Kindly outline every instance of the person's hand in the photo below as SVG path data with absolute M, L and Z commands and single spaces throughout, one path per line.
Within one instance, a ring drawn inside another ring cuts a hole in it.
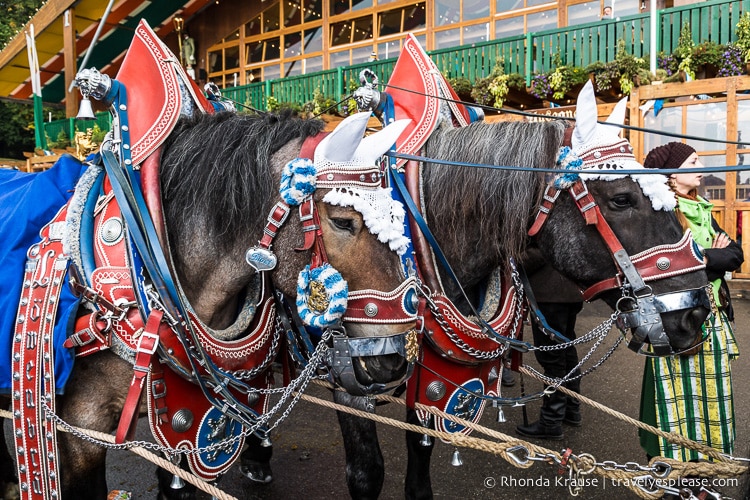
M 724 248 L 729 245 L 731 241 L 727 234 L 722 232 L 717 235 L 713 241 L 712 248 Z

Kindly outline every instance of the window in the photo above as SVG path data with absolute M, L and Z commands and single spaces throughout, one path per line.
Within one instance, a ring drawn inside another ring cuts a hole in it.
M 336 46 L 364 40 L 372 38 L 372 16 L 367 16 L 354 19 L 331 24 L 331 46 Z
M 417 3 L 406 7 L 383 12 L 378 15 L 378 32 L 379 36 L 386 36 L 391 34 L 407 32 L 412 30 L 424 28 L 426 24 L 425 3 Z
M 600 0 L 593 1 L 569 6 L 567 12 L 568 21 L 568 26 L 587 23 L 596 22 L 601 19 L 602 6 Z

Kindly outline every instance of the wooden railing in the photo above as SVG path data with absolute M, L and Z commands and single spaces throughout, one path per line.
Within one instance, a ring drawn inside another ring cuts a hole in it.
M 551 69 L 558 54 L 563 64 L 584 67 L 596 61 L 608 62 L 614 59 L 619 39 L 624 41 L 627 52 L 645 58 L 650 50 L 650 15 L 646 13 L 610 20 L 550 30 L 465 46 L 441 49 L 429 53 L 439 70 L 449 77 L 466 77 L 472 82 L 490 75 L 498 60 L 502 60 L 505 72 L 523 74 L 529 84 L 534 72 L 545 72 Z M 388 81 L 396 59 L 392 58 L 296 76 L 264 81 L 223 89 L 224 96 L 250 107 L 266 110 L 270 96 L 280 103 L 304 104 L 313 100 L 316 91 L 326 98 L 338 101 L 350 93 L 349 82 L 357 82 L 361 69 L 368 68 L 375 72 L 382 84 Z M 712 0 L 704 2 L 658 11 L 657 33 L 659 52 L 672 53 L 677 46 L 681 28 L 684 22 L 690 22 L 694 42 L 711 41 L 722 44 L 736 40 L 735 27 L 742 13 L 750 8 L 750 0 Z M 53 122 L 44 125 L 47 135 L 54 141 L 62 125 Z M 66 125 L 68 136 L 72 137 L 73 125 Z

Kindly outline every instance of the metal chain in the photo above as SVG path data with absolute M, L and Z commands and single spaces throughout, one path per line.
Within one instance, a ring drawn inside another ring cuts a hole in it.
M 575 376 L 570 375 L 578 368 L 583 365 L 598 347 L 601 342 L 597 342 L 576 367 L 572 370 L 564 378 L 557 378 L 549 377 L 541 373 L 531 366 L 524 365 L 526 369 L 527 369 L 546 384 L 556 388 L 564 384 L 581 378 L 591 373 L 601 366 L 604 362 L 608 360 L 623 340 L 623 336 L 619 336 L 613 345 L 605 355 L 595 364 Z
M 483 351 L 475 348 L 467 344 L 453 329 L 443 316 L 434 302 L 428 299 L 430 295 L 426 294 L 428 305 L 435 319 L 452 342 L 465 353 L 479 360 L 494 360 L 503 355 L 507 349 L 506 345 L 500 344 L 497 349 L 490 351 Z M 513 321 L 510 338 L 515 340 L 519 325 L 523 318 L 523 301 L 524 295 L 523 288 L 518 271 L 514 265 L 512 265 L 511 277 L 513 284 L 516 300 L 516 305 L 513 317 Z
M 325 332 L 308 364 L 301 372 L 299 376 L 283 389 L 283 393 L 279 401 L 273 408 L 259 417 L 255 424 L 244 429 L 238 435 L 207 446 L 189 449 L 183 448 L 174 448 L 147 441 L 130 441 L 118 444 L 100 440 L 89 435 L 68 423 L 55 414 L 47 404 L 43 403 L 46 416 L 70 434 L 84 441 L 109 449 L 123 450 L 138 447 L 172 456 L 177 455 L 195 455 L 220 449 L 225 449 L 233 444 L 257 431 L 269 421 L 289 399 L 293 395 L 290 402 L 275 422 L 268 427 L 266 434 L 282 423 L 289 415 L 311 380 L 316 377 L 315 372 L 317 365 L 328 355 L 327 336 L 331 336 L 330 332 Z M 267 393 L 263 390 L 259 389 L 254 392 Z

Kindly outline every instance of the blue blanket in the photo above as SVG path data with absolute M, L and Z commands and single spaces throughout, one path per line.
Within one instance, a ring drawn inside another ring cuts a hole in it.
M 65 155 L 50 169 L 37 173 L 29 173 L 0 169 L 0 393 L 9 393 L 11 388 L 11 361 L 12 341 L 22 284 L 27 249 L 40 240 L 39 231 L 71 197 L 76 184 L 86 167 L 72 156 Z M 56 390 L 61 393 L 73 367 L 74 352 L 61 346 L 67 337 L 69 320 L 74 320 L 77 300 L 66 285 L 63 289 L 54 331 Z

